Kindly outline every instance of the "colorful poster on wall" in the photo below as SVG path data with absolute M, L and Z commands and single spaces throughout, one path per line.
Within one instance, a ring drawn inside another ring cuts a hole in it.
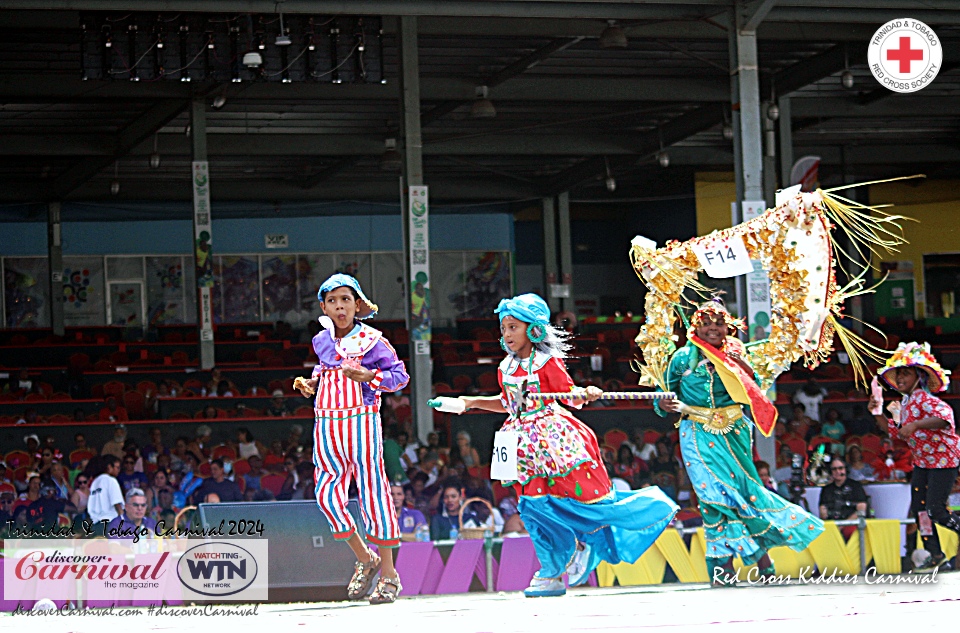
M 751 260 L 753 271 L 746 273 L 747 319 L 749 330 L 748 335 L 748 341 L 756 341 L 765 339 L 769 334 L 769 327 L 771 320 L 771 307 L 769 283 L 769 277 L 758 260 Z M 749 221 L 766 211 L 765 201 L 743 201 L 743 222 Z
M 47 258 L 29 257 L 27 258 L 4 258 L 3 267 L 6 327 L 17 328 L 50 327 L 49 309 L 48 305 L 49 285 L 45 282 L 49 277 Z
M 184 270 L 181 256 L 167 256 L 165 257 L 147 257 L 145 261 L 148 322 L 150 326 L 181 323 L 186 323 Z
M 414 343 L 414 352 L 418 355 L 429 355 L 431 335 L 430 306 L 429 247 L 429 221 L 428 186 L 414 186 L 409 188 L 409 221 L 410 293 L 410 337 Z
M 104 284 L 104 262 L 102 257 L 68 257 L 63 259 L 63 292 L 61 300 L 64 304 L 64 324 L 71 327 L 78 326 L 95 326 L 105 323 Z
M 212 224 L 210 204 L 209 175 L 209 166 L 207 161 L 194 161 L 192 165 L 193 179 L 194 223 L 194 246 L 196 277 L 196 284 L 199 291 L 200 337 L 203 341 L 213 341 L 213 304 L 211 293 L 214 283 L 212 247 Z

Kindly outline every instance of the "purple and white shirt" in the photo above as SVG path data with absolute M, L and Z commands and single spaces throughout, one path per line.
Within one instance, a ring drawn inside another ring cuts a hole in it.
M 359 322 L 350 333 L 341 339 L 334 338 L 334 328 L 323 330 L 313 338 L 313 346 L 319 360 L 311 376 L 319 379 L 315 404 L 317 411 L 341 411 L 368 407 L 378 412 L 380 404 L 380 392 L 394 392 L 402 390 L 409 383 L 409 377 L 402 362 L 394 349 L 380 331 Z M 344 360 L 354 361 L 364 368 L 374 372 L 374 379 L 367 383 L 360 383 L 346 377 L 342 372 Z

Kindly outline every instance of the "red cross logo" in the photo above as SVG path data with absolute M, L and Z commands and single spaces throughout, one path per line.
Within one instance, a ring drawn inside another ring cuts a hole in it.
M 899 38 L 899 49 L 891 49 L 887 51 L 887 61 L 899 61 L 899 73 L 909 75 L 912 61 L 922 61 L 924 57 L 923 49 L 911 49 L 910 44 L 911 37 L 907 36 L 903 36 Z

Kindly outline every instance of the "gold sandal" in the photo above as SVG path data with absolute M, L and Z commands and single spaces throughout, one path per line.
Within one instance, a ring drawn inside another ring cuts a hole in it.
M 362 599 L 368 592 L 373 579 L 380 570 L 381 566 L 381 558 L 376 556 L 371 553 L 371 560 L 364 562 L 357 561 L 355 571 L 347 587 L 347 596 L 349 600 L 355 600 Z
M 395 602 L 402 588 L 399 577 L 389 578 L 381 576 L 373 593 L 369 599 L 371 605 L 392 603 Z

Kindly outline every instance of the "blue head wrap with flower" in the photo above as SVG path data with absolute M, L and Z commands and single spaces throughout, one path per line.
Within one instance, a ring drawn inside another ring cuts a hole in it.
M 571 347 L 566 341 L 568 337 L 566 333 L 550 325 L 550 309 L 545 300 L 534 293 L 527 293 L 508 299 L 502 299 L 495 311 L 501 322 L 505 317 L 509 316 L 528 324 L 527 331 L 527 336 L 538 350 L 549 355 L 564 358 Z M 505 351 L 509 351 L 501 338 L 501 346 Z
M 341 273 L 336 273 L 323 282 L 318 291 L 318 300 L 323 301 L 326 293 L 340 287 L 347 287 L 356 292 L 358 299 L 357 318 L 364 319 L 375 316 L 378 311 L 378 306 L 367 298 L 364 294 L 357 279 L 349 275 Z

